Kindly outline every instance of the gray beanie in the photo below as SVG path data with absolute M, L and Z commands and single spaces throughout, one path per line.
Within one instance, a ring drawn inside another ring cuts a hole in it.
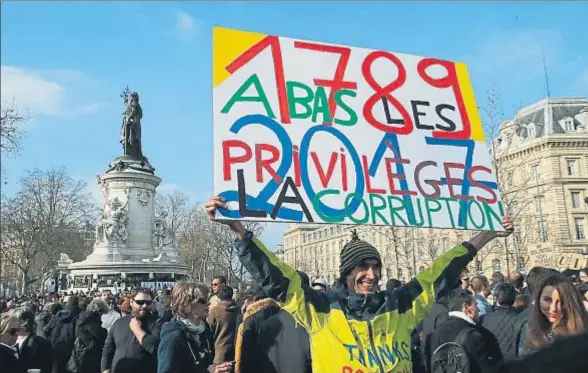
M 365 260 L 370 259 L 376 259 L 382 264 L 380 254 L 376 248 L 370 244 L 358 238 L 355 229 L 352 233 L 351 240 L 345 244 L 340 254 L 340 276 L 342 279 Z

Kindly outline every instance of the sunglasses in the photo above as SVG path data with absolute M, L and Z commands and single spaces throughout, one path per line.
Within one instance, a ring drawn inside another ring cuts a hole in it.
M 153 301 L 151 300 L 133 300 L 136 304 L 140 306 L 147 305 L 147 306 L 151 305 Z

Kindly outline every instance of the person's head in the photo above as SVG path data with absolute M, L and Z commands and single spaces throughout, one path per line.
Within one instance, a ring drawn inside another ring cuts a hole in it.
M 202 284 L 190 283 L 181 283 L 174 286 L 172 293 L 171 309 L 173 314 L 182 318 L 188 319 L 196 323 L 199 323 L 207 317 L 209 312 L 208 291 L 208 287 Z
M 493 292 L 493 296 L 495 301 L 497 305 L 505 307 L 511 307 L 514 305 L 516 297 L 516 291 L 513 285 L 506 283 L 499 283 L 494 286 Z
M 217 276 L 213 278 L 212 283 L 212 290 L 213 294 L 217 295 L 219 291 L 226 286 L 226 278 L 223 276 Z
M 110 297 L 112 297 L 112 293 L 111 291 L 107 289 L 108 290 L 103 290 L 101 296 L 104 300 L 106 300 Z
M 0 314 L 0 342 L 10 346 L 16 344 L 18 335 L 21 329 L 21 325 L 18 318 L 14 315 L 13 311 L 8 311 Z
M 475 298 L 473 294 L 468 291 L 464 289 L 459 288 L 454 290 L 449 294 L 448 301 L 448 307 L 449 311 L 462 312 L 473 320 L 478 320 L 478 312 L 477 303 Z
M 489 285 L 489 283 L 488 278 L 482 275 L 478 275 L 473 278 L 471 282 L 472 284 L 472 288 L 475 294 L 478 294 L 483 296 L 486 297 L 490 294 Z
M 542 267 L 533 267 L 527 275 L 527 285 L 532 295 L 533 293 L 533 298 L 535 298 L 536 293 L 541 286 L 542 283 L 548 278 L 554 275 L 559 275 L 559 272 L 554 269 Z
M 66 303 L 68 307 L 79 307 L 80 305 L 79 299 L 78 296 L 69 296 L 65 302 Z
M 356 231 L 352 232 L 352 238 L 342 249 L 340 255 L 340 276 L 341 280 L 348 290 L 360 294 L 370 294 L 378 291 L 378 285 L 381 275 L 381 270 L 382 264 L 380 255 L 377 249 L 370 244 L 358 238 Z
M 492 284 L 504 283 L 505 281 L 505 277 L 502 273 L 497 271 L 498 272 L 494 272 L 491 277 Z
M 231 287 L 227 286 L 224 286 L 218 293 L 218 298 L 222 301 L 231 301 L 233 298 L 233 290 Z
M 584 268 L 579 271 L 579 278 L 580 282 L 584 283 L 588 283 L 588 267 Z
M 534 299 L 535 301 L 532 312 L 530 329 L 527 343 L 535 347 L 540 347 L 544 346 L 548 343 L 547 332 L 553 331 L 558 335 L 570 335 L 582 333 L 588 331 L 588 314 L 585 309 L 578 292 L 573 284 L 567 277 L 557 274 L 546 279 L 539 288 Z
M 313 289 L 319 291 L 323 292 L 327 291 L 328 285 L 327 281 L 323 279 L 320 278 L 313 281 L 312 286 Z
M 150 289 L 146 288 L 135 288 L 131 294 L 131 299 L 130 304 L 133 316 L 139 319 L 143 319 L 151 315 L 153 311 L 152 312 L 153 295 Z
M 578 291 L 580 295 L 583 300 L 584 301 L 588 302 L 588 282 L 583 282 L 581 283 L 580 283 L 576 286 Z
M 64 308 L 61 302 L 56 302 L 52 304 L 50 308 L 50 311 L 52 315 L 56 315 L 59 312 Z
M 120 305 L 119 308 L 120 309 L 122 314 L 128 315 L 129 314 L 132 312 L 130 299 L 124 299 Z
M 527 295 L 523 294 L 517 294 L 515 298 L 515 302 L 512 307 L 518 310 L 522 310 L 528 308 L 531 302 L 531 300 Z
M 460 278 L 460 288 L 463 289 L 468 290 L 470 287 L 470 277 L 468 271 L 465 271 L 465 270 L 461 273 Z
M 524 281 L 524 277 L 521 273 L 517 272 L 511 272 L 508 277 L 508 282 L 511 284 L 518 290 L 522 289 Z
M 401 287 L 402 285 L 402 283 L 397 279 L 391 278 L 393 279 L 389 279 L 386 284 L 386 290 L 390 291 L 395 290 Z
M 20 335 L 26 336 L 31 333 L 34 333 L 36 328 L 35 317 L 35 313 L 31 308 L 27 307 L 18 307 L 11 312 L 13 312 L 13 316 L 17 318 L 21 326 Z
M 107 302 L 101 297 L 100 297 L 93 299 L 88 305 L 86 310 L 92 313 L 96 313 L 100 315 L 103 315 L 109 312 L 109 307 Z

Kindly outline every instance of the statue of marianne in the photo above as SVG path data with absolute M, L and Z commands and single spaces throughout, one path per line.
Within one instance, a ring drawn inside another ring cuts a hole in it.
M 136 159 L 143 159 L 141 141 L 141 129 L 142 109 L 139 103 L 139 96 L 137 92 L 130 92 L 127 86 L 121 95 L 124 100 L 126 107 L 123 116 L 121 131 L 121 137 L 120 141 L 123 146 L 124 155 L 128 155 Z

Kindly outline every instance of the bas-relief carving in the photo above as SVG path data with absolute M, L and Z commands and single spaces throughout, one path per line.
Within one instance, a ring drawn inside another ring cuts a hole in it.
M 173 232 L 168 228 L 165 220 L 168 214 L 164 212 L 159 216 L 154 219 L 153 242 L 154 249 L 160 253 L 164 248 L 173 248 L 175 243 L 175 236 Z
M 147 206 L 149 202 L 151 197 L 151 193 L 149 190 L 145 189 L 138 189 L 136 195 L 137 195 L 137 199 L 141 206 Z
M 129 190 L 125 189 L 126 198 L 124 202 L 121 202 L 118 197 L 110 198 L 105 199 L 105 203 L 103 212 L 98 222 L 96 229 L 96 243 L 111 243 L 124 245 L 128 238 L 127 224 L 128 224 L 127 208 L 129 199 Z

